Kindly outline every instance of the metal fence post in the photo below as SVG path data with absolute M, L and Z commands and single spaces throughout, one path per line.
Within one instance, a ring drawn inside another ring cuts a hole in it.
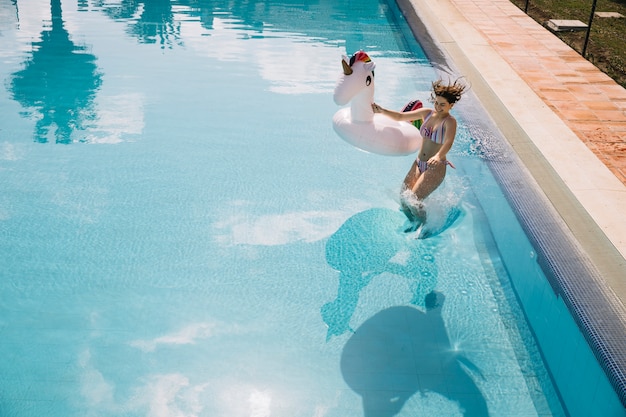
M 596 4 L 597 0 L 593 0 L 592 6 L 591 13 L 589 18 L 587 31 L 581 55 L 582 55 L 584 59 L 585 56 L 587 47 L 591 29 L 593 19 L 595 12 Z

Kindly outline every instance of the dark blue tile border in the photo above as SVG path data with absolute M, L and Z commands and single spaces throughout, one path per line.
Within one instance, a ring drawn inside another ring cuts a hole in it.
M 626 310 L 614 293 L 608 288 L 598 270 L 561 220 L 555 218 L 556 212 L 539 192 L 535 184 L 524 185 L 520 180 L 520 173 L 526 169 L 520 163 L 486 161 L 492 171 L 537 253 L 538 262 L 556 294 L 562 298 L 602 367 L 624 406 L 626 407 Z

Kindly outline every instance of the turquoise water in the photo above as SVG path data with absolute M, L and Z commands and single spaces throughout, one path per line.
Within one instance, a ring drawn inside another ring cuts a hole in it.
M 471 176 L 490 176 L 463 121 L 450 159 L 457 165 L 429 203 L 434 236 L 424 240 L 406 232 L 397 201 L 400 184 L 413 157 L 393 158 L 364 153 L 341 141 L 332 130 L 332 90 L 341 70 L 340 55 L 365 48 L 376 62 L 376 100 L 397 109 L 416 97 L 426 101 L 434 70 L 393 6 L 384 2 L 278 1 L 269 2 L 167 1 L 0 1 L 0 76 L 4 82 L 0 100 L 0 327 L 0 416 L 314 416 L 566 416 L 510 283 Z M 450 211 L 461 213 L 450 227 L 441 231 Z

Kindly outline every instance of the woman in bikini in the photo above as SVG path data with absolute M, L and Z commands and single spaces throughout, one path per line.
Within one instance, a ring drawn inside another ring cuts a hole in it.
M 452 83 L 446 84 L 441 80 L 433 82 L 431 98 L 435 108 L 422 108 L 407 112 L 399 112 L 386 109 L 375 103 L 371 104 L 374 113 L 380 113 L 398 121 L 406 121 L 423 120 L 419 131 L 423 138 L 422 146 L 411 168 L 405 177 L 404 182 L 401 203 L 402 209 L 411 221 L 418 220 L 424 223 L 426 215 L 421 202 L 427 197 L 443 182 L 446 172 L 447 165 L 453 165 L 445 158 L 452 146 L 455 138 L 457 121 L 449 112 L 468 87 L 457 80 Z M 416 200 L 417 204 L 409 204 L 405 196 L 407 192 Z

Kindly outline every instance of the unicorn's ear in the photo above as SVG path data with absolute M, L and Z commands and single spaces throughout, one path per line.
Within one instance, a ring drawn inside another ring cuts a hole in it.
M 375 65 L 374 61 L 371 61 L 364 64 L 364 68 L 369 71 L 374 71 L 376 65 Z

